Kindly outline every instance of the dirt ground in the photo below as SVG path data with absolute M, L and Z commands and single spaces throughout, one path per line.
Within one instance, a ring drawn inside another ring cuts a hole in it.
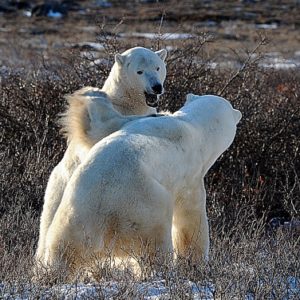
M 73 290 L 73 286 L 62 285 L 49 289 L 51 282 L 63 283 L 64 274 L 59 273 L 49 280 L 47 276 L 38 284 L 32 282 L 34 259 L 39 233 L 39 223 L 46 186 L 51 172 L 64 155 L 67 144 L 60 132 L 59 116 L 67 108 L 65 96 L 84 86 L 101 87 L 110 69 L 114 53 L 137 45 L 157 48 L 168 47 L 167 76 L 164 95 L 160 98 L 159 109 L 175 111 L 184 104 L 186 93 L 222 95 L 243 113 L 234 143 L 214 165 L 206 176 L 207 208 L 210 225 L 211 246 L 209 264 L 192 265 L 189 256 L 180 258 L 175 265 L 162 266 L 163 271 L 141 283 L 157 287 L 161 276 L 165 278 L 162 288 L 170 289 L 170 299 L 189 299 L 194 296 L 192 288 L 185 287 L 185 278 L 199 287 L 206 286 L 216 299 L 300 299 L 299 223 L 300 217 L 300 105 L 300 0 L 280 1 L 241 0 L 237 1 L 178 1 L 172 0 L 152 3 L 148 0 L 124 1 L 104 0 L 56 0 L 73 5 L 64 17 L 37 16 L 33 14 L 34 6 L 49 0 L 0 0 L 0 238 L 0 299 L 56 299 L 78 297 L 81 287 L 87 291 L 96 288 L 95 296 L 86 293 L 81 299 L 103 299 L 106 287 L 101 283 L 120 283 L 111 298 L 118 299 L 133 298 L 141 282 L 125 270 L 121 271 L 110 266 L 111 259 L 96 265 L 94 272 L 99 281 L 95 287 L 76 284 L 76 294 L 65 294 Z M 242 56 L 259 45 L 260 35 L 265 35 L 270 43 L 251 54 L 248 61 Z M 148 272 L 144 265 L 148 258 L 142 256 L 139 260 L 140 266 Z M 205 35 L 211 36 L 211 42 L 202 43 Z M 236 68 L 227 68 L 230 62 L 238 63 Z M 102 67 L 94 62 L 102 57 Z M 267 56 L 258 61 L 261 51 Z M 83 59 L 85 55 L 91 55 L 91 61 Z M 21 4 L 32 8 L 20 9 Z M 138 293 L 136 299 L 142 298 Z
M 103 1 L 78 1 L 80 8 L 69 10 L 67 16 L 60 18 L 30 16 L 31 12 L 27 10 L 16 10 L 12 12 L 0 12 L 0 65 L 13 66 L 25 66 L 29 61 L 33 62 L 39 57 L 47 59 L 65 50 L 81 43 L 96 42 L 102 29 L 106 34 L 117 33 L 119 38 L 129 45 L 137 45 L 148 46 L 149 38 L 144 38 L 143 33 L 181 33 L 199 35 L 203 33 L 209 34 L 214 41 L 206 47 L 207 54 L 219 60 L 231 59 L 238 52 L 251 50 L 255 46 L 260 35 L 265 35 L 268 40 L 268 52 L 287 59 L 300 59 L 300 1 L 295 1 L 175 1 L 171 0 L 154 3 L 144 3 L 148 1 L 128 1 L 124 4 L 120 1 L 107 2 Z M 170 48 L 179 46 L 183 39 L 181 35 L 177 38 L 167 39 L 161 44 Z M 32 6 L 40 1 L 29 1 Z M 131 35 L 140 32 L 140 37 Z

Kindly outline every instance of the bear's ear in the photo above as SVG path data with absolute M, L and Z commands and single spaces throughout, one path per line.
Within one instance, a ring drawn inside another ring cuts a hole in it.
M 125 61 L 125 57 L 120 54 L 116 54 L 115 57 L 115 62 L 119 64 L 121 67 L 123 65 Z
M 235 119 L 236 124 L 238 124 L 242 117 L 242 114 L 239 110 L 233 109 L 234 121 Z
M 187 94 L 186 99 L 185 105 L 186 104 L 187 104 L 193 100 L 195 96 L 194 94 L 191 93 Z
M 165 49 L 161 49 L 161 50 L 155 52 L 164 62 L 167 56 L 167 50 Z

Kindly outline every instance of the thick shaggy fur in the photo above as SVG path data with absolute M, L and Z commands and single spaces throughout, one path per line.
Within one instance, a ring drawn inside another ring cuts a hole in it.
M 128 50 L 121 54 L 117 54 L 115 58 L 115 62 L 102 90 L 96 88 L 88 87 L 82 89 L 67 97 L 69 105 L 67 110 L 61 120 L 63 128 L 68 140 L 68 147 L 61 162 L 55 167 L 50 176 L 46 189 L 43 210 L 40 222 L 40 234 L 36 256 L 37 263 L 44 261 L 44 256 L 45 240 L 47 232 L 62 198 L 66 186 L 74 171 L 85 158 L 88 152 L 92 146 L 106 136 L 120 128 L 125 123 L 137 117 L 123 118 L 121 114 L 126 115 L 146 115 L 156 113 L 156 109 L 148 105 L 146 96 L 153 94 L 151 97 L 151 105 L 155 105 L 154 97 L 156 100 L 163 91 L 163 85 L 166 74 L 165 60 L 167 53 L 165 49 L 155 52 L 141 47 L 137 47 Z M 161 85 L 161 90 L 156 89 L 157 85 Z
M 47 233 L 44 263 L 51 269 L 58 265 L 66 267 L 71 271 L 76 270 L 87 259 L 96 256 L 102 258 L 108 251 L 115 257 L 126 257 L 132 250 L 136 253 L 147 252 L 152 257 L 157 249 L 161 255 L 169 254 L 174 248 L 179 255 L 186 255 L 191 251 L 193 259 L 198 261 L 208 256 L 209 244 L 209 231 L 206 210 L 206 194 L 204 184 L 204 176 L 216 160 L 232 143 L 236 133 L 236 126 L 241 117 L 241 113 L 233 108 L 229 102 L 222 98 L 214 96 L 198 96 L 190 94 L 183 108 L 174 114 L 157 118 L 143 118 L 126 124 L 121 129 L 97 143 L 89 152 L 86 158 L 76 170 L 68 183 L 61 203 Z

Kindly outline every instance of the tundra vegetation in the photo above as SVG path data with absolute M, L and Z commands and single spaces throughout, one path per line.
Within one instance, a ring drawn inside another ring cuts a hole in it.
M 169 52 L 167 59 L 167 76 L 164 95 L 160 98 L 159 109 L 173 112 L 181 107 L 187 93 L 219 95 L 229 100 L 243 114 L 234 143 L 213 166 L 206 178 L 207 202 L 211 239 L 210 260 L 202 265 L 192 265 L 188 257 L 181 258 L 173 264 L 163 266 L 159 274 L 145 270 L 141 278 L 137 278 L 127 269 L 110 268 L 109 261 L 100 262 L 94 269 L 95 281 L 90 282 L 97 288 L 98 298 L 105 297 L 101 284 L 107 282 L 119 282 L 119 289 L 113 293 L 113 299 L 124 299 L 140 297 L 142 292 L 135 288 L 143 280 L 152 281 L 162 277 L 172 299 L 191 299 L 193 290 L 182 282 L 186 279 L 193 281 L 196 285 L 210 289 L 212 295 L 221 299 L 244 298 L 246 294 L 258 299 L 299 299 L 300 260 L 299 229 L 300 195 L 300 157 L 299 153 L 300 111 L 299 101 L 300 81 L 299 67 L 283 70 L 262 67 L 262 62 L 269 46 L 265 37 L 258 36 L 256 46 L 236 54 L 237 67 L 214 65 L 214 59 L 206 49 L 214 41 L 209 35 L 197 33 L 195 37 L 187 38 Z M 91 55 L 82 56 L 77 49 L 67 50 L 47 61 L 36 59 L 35 63 L 25 69 L 2 68 L 0 84 L 0 170 L 0 297 L 8 293 L 12 297 L 19 295 L 38 298 L 44 295 L 50 298 L 60 298 L 59 289 L 48 289 L 54 284 L 63 284 L 59 272 L 54 277 L 32 283 L 33 256 L 37 246 L 40 216 L 45 188 L 51 171 L 61 159 L 66 148 L 66 142 L 59 131 L 58 116 L 66 107 L 65 95 L 85 86 L 101 87 L 111 67 L 115 54 L 133 46 L 102 29 L 98 38 L 104 46 L 103 56 L 107 59 L 96 66 Z M 167 40 L 158 38 L 150 40 L 139 39 L 139 44 L 157 50 L 167 46 Z M 142 270 L 146 257 L 137 257 Z

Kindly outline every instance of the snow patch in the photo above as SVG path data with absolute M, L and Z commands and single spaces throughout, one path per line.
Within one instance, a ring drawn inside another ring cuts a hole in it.
M 103 44 L 98 43 L 94 42 L 82 42 L 74 45 L 75 46 L 84 47 L 88 47 L 92 49 L 97 51 L 101 51 L 105 49 L 104 48 Z
M 63 14 L 59 12 L 55 11 L 54 11 L 51 9 L 50 9 L 47 15 L 48 17 L 53 18 L 57 18 L 55 19 L 62 18 L 63 16 Z
M 286 59 L 278 57 L 273 57 L 275 58 L 269 58 L 259 64 L 259 66 L 264 68 L 283 69 L 288 69 L 300 67 L 300 62 L 297 61 L 292 59 Z
M 177 283 L 168 282 L 168 285 L 165 280 L 157 280 L 157 281 L 137 283 L 133 283 L 132 286 L 128 286 L 128 284 L 115 282 L 112 281 L 99 284 L 69 284 L 59 285 L 41 291 L 40 288 L 33 285 L 22 286 L 22 293 L 18 292 L 18 285 L 6 287 L 3 283 L 0 283 L 0 296 L 5 300 L 11 299 L 26 300 L 32 299 L 35 295 L 39 295 L 39 299 L 44 300 L 53 298 L 57 298 L 66 300 L 70 300 L 74 299 L 78 300 L 89 299 L 112 299 L 122 293 L 122 296 L 129 299 L 143 299 L 147 300 L 166 299 L 172 298 L 173 293 L 177 288 Z M 202 286 L 188 280 L 181 280 L 180 285 L 181 291 L 185 290 L 186 298 L 198 300 L 213 300 L 214 287 L 212 285 Z M 130 293 L 127 295 L 122 292 L 123 291 Z
M 121 32 L 120 37 L 124 38 L 131 37 L 135 37 L 151 39 L 156 39 L 158 38 L 164 40 L 170 40 L 187 39 L 195 37 L 196 36 L 188 33 L 166 33 L 162 34 L 152 33 L 147 33 L 133 32 L 131 33 L 122 33 Z
M 197 300 L 214 300 L 215 287 L 212 283 L 202 284 L 198 284 L 187 279 L 174 280 L 173 283 L 171 277 L 168 281 L 164 280 L 155 280 L 147 282 L 125 282 L 109 281 L 100 283 L 88 284 L 79 283 L 77 284 L 63 284 L 54 286 L 50 288 L 44 288 L 30 284 L 11 283 L 5 284 L 0 282 L 0 298 L 6 300 L 14 299 L 21 300 L 28 300 L 37 298 L 41 300 L 56 299 L 72 300 L 97 299 L 113 299 L 121 295 L 125 298 L 132 299 L 157 300 L 160 299 L 171 299 L 175 298 L 175 294 L 180 289 L 180 295 L 185 298 Z M 287 288 L 286 293 L 282 298 L 282 300 L 298 299 L 300 292 L 300 279 L 292 276 L 280 279 L 277 284 L 284 284 Z M 252 300 L 256 299 L 254 293 L 248 292 L 243 299 Z M 261 288 L 264 288 L 264 283 L 260 281 Z
M 261 29 L 276 29 L 278 28 L 278 24 L 276 23 L 273 23 L 269 24 L 256 24 L 256 28 Z

